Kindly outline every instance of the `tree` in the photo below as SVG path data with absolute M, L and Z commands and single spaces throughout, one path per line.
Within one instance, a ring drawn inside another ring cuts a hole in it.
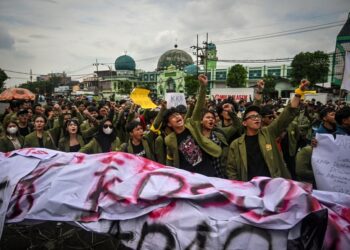
M 291 75 L 293 83 L 297 86 L 303 78 L 307 78 L 312 84 L 319 82 L 326 82 L 328 77 L 329 65 L 329 55 L 321 51 L 316 51 L 314 52 L 302 52 L 296 55 L 293 60 L 291 64 L 292 68 Z
M 185 93 L 189 96 L 196 95 L 197 92 L 199 88 L 199 82 L 196 76 L 188 75 L 184 77 L 185 85 Z
M 119 94 L 125 95 L 129 95 L 131 93 L 132 89 L 132 82 L 131 82 L 127 80 L 126 81 L 120 82 L 120 87 L 118 93 Z
M 5 82 L 8 78 L 7 73 L 6 75 L 5 71 L 0 68 L 0 89 L 2 89 L 5 83 Z
M 228 73 L 227 80 L 227 85 L 230 87 L 244 87 L 246 86 L 247 76 L 247 70 L 241 64 L 237 64 L 230 68 L 230 69 Z
M 264 83 L 265 81 L 265 86 L 263 92 L 264 95 L 271 97 L 275 97 L 276 93 L 275 87 L 277 83 L 277 78 L 274 76 L 270 76 L 266 75 L 263 77 Z

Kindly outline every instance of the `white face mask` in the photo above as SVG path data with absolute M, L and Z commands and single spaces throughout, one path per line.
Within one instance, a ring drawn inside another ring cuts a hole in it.
M 11 128 L 7 128 L 7 132 L 10 134 L 16 134 L 18 130 L 18 128 L 16 127 L 9 127 Z
M 103 128 L 103 132 L 108 135 L 112 133 L 113 129 L 108 127 L 107 128 Z
M 134 119 L 134 120 L 138 122 L 140 122 L 141 121 L 139 117 Z

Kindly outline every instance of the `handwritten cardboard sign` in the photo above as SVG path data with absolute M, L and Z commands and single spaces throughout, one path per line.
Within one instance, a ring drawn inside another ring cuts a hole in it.
M 312 159 L 312 165 L 317 187 L 318 189 L 322 190 L 339 192 L 343 193 L 350 194 L 350 136 L 337 135 L 335 140 L 332 135 L 328 134 L 317 134 L 316 138 L 318 141 L 318 146 L 313 150 Z
M 184 93 L 168 93 L 165 95 L 165 99 L 167 102 L 167 107 L 168 109 L 172 107 L 177 107 L 179 105 L 185 105 L 186 107 L 186 101 Z

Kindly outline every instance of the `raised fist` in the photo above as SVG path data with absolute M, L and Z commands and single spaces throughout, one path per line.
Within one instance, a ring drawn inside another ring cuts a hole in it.
M 206 86 L 208 84 L 208 80 L 207 76 L 203 75 L 205 74 L 200 74 L 198 77 L 199 82 L 203 85 Z

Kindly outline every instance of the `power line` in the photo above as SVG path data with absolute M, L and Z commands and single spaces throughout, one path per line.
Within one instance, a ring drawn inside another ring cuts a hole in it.
M 12 73 L 21 74 L 30 75 L 34 75 L 38 76 L 41 74 L 37 74 L 25 72 L 14 71 L 14 70 L 3 69 L 3 71 Z
M 216 41 L 216 44 L 219 45 L 231 43 L 245 42 L 248 41 L 265 39 L 270 38 L 278 37 L 296 34 L 325 29 L 343 25 L 346 20 L 342 20 L 342 21 L 333 22 L 320 25 L 309 26 L 296 29 L 289 30 L 271 33 L 258 35 L 254 36 L 242 37 L 241 38 L 229 39 L 220 41 Z

